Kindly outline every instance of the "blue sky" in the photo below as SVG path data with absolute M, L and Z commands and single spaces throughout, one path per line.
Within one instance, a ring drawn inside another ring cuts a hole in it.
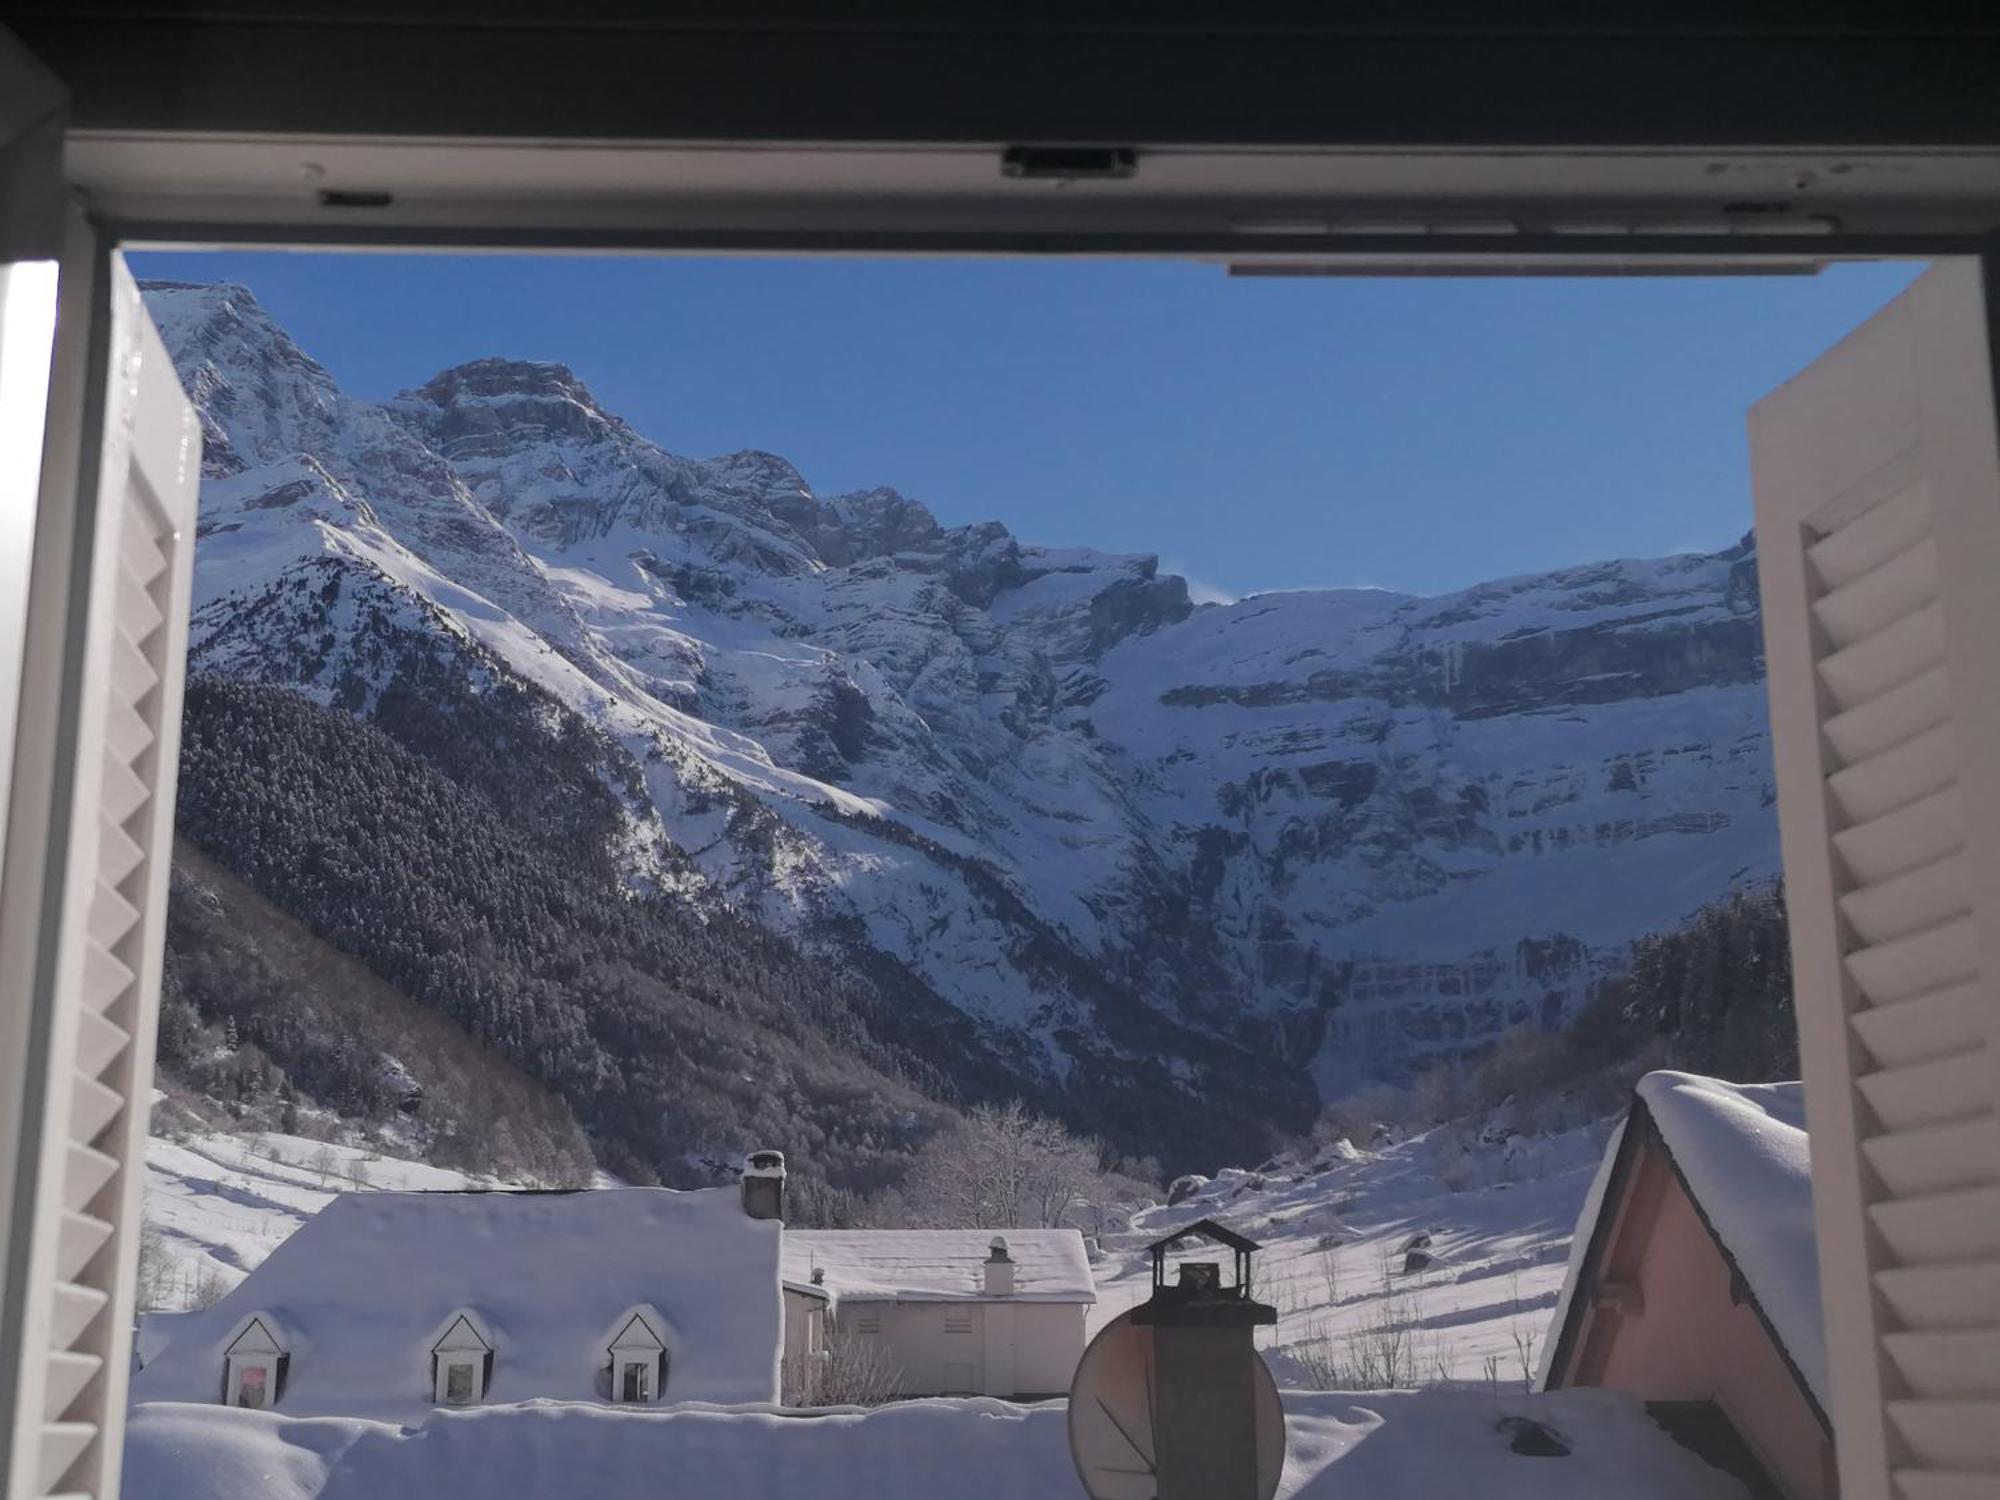
M 697 456 L 760 447 L 793 460 L 820 494 L 887 483 L 927 503 L 948 524 L 997 518 L 1028 540 L 1158 553 L 1204 588 L 1231 595 L 1271 588 L 1370 585 L 1433 594 L 1499 576 L 1606 558 L 1722 547 L 1750 526 L 1744 410 L 1895 294 L 1916 274 L 1910 265 L 1847 265 L 1813 278 L 1609 280 L 1229 280 L 1218 267 L 1137 262 L 935 261 L 174 253 L 133 256 L 139 275 L 240 280 L 357 397 L 384 398 L 450 365 L 489 354 L 563 360 L 603 402 L 669 450 Z

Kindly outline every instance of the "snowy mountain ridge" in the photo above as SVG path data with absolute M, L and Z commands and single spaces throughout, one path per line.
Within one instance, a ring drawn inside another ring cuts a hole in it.
M 671 454 L 604 409 L 565 365 L 488 358 L 447 371 L 381 406 L 351 399 L 239 287 L 152 284 L 147 299 L 202 418 L 206 443 L 192 667 L 288 685 L 365 717 L 393 682 L 520 680 L 616 746 L 628 879 L 731 905 L 814 950 L 864 967 L 889 962 L 968 1017 L 1022 1078 L 1076 1096 L 1113 1088 L 1172 1092 L 1297 1125 L 1323 1096 L 1571 1009 L 1630 940 L 1777 866 L 1753 556 L 1746 548 L 1505 580 L 1435 599 L 1361 590 L 1268 594 L 1200 608 L 1154 558 L 1024 544 L 996 522 L 951 528 L 891 489 L 820 498 L 784 459 L 752 451 L 699 461 Z

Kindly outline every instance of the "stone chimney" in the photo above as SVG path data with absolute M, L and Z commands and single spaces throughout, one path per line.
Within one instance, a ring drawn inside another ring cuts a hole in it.
M 990 1297 L 1010 1297 L 1015 1291 L 1015 1264 L 1011 1259 L 1006 1238 L 996 1235 L 991 1242 L 989 1256 L 983 1264 L 985 1294 Z
M 785 1158 L 781 1152 L 774 1150 L 758 1150 L 746 1156 L 740 1181 L 743 1212 L 752 1219 L 783 1220 L 786 1176 Z

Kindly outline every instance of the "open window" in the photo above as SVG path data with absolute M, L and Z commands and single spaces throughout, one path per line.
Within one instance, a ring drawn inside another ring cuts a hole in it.
M 495 1352 L 491 1338 L 475 1314 L 466 1309 L 453 1315 L 431 1349 L 432 1399 L 438 1404 L 452 1406 L 473 1405 L 485 1400 L 490 1389 Z

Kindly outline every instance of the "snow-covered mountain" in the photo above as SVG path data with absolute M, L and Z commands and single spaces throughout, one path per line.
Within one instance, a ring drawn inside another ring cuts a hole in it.
M 548 714 L 609 736 L 605 779 L 625 808 L 618 860 L 631 884 L 727 904 L 860 971 L 895 967 L 966 1015 L 1019 1076 L 1076 1094 L 1116 1087 L 1221 1099 L 1296 1122 L 1324 1095 L 1570 1009 L 1630 940 L 1778 867 L 1753 556 L 1747 549 L 1573 569 L 1426 599 L 1370 589 L 1283 593 L 1200 607 L 1152 558 L 1027 544 L 996 523 L 950 528 L 893 489 L 820 497 L 784 459 L 755 451 L 702 460 L 676 457 L 603 408 L 564 365 L 487 359 L 444 372 L 385 405 L 353 400 L 238 287 L 154 283 L 147 299 L 205 424 L 206 450 L 192 654 L 194 669 L 283 683 L 366 717 L 395 684 L 520 682 L 542 693 Z

